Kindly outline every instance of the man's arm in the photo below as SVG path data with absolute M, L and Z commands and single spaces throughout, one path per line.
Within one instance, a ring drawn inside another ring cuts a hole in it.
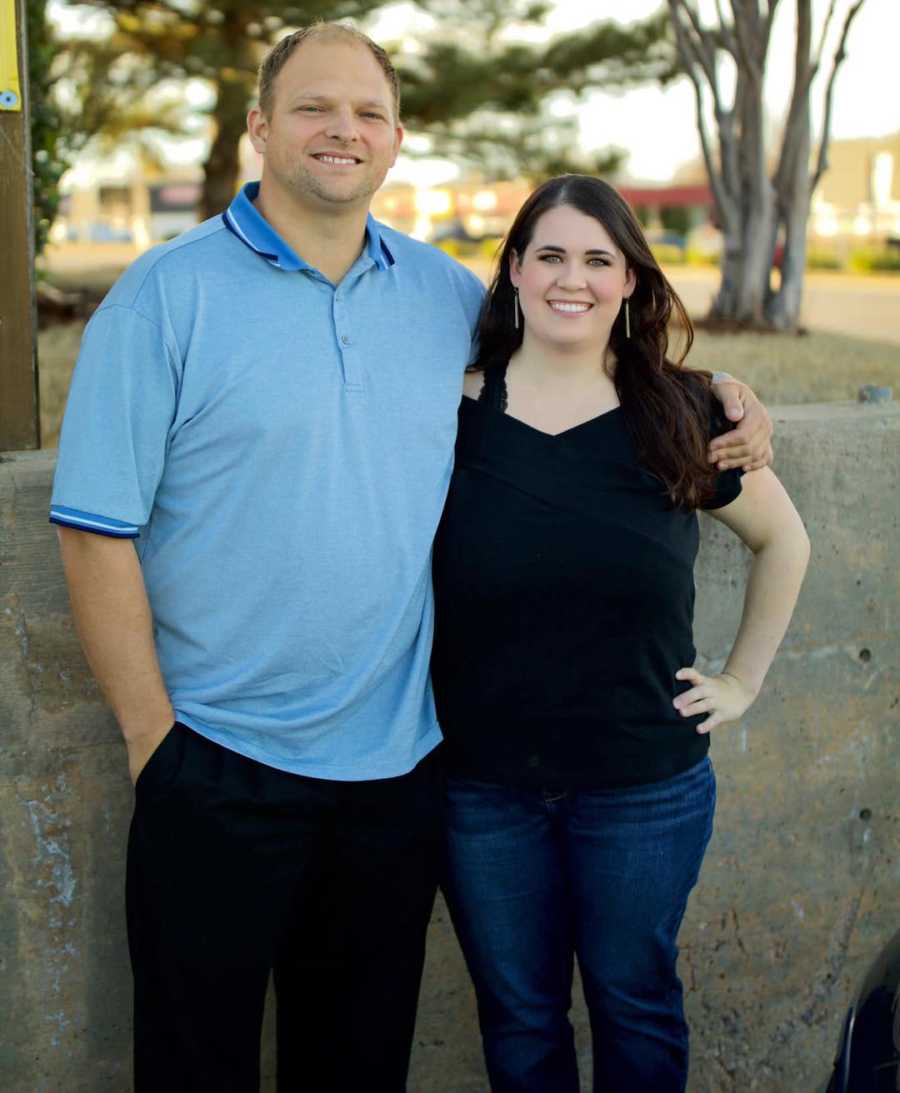
M 161 674 L 153 639 L 152 617 L 144 586 L 142 572 L 132 540 L 116 538 L 60 527 L 58 535 L 75 623 L 88 662 L 121 727 L 127 746 L 130 772 L 133 782 L 171 727 L 175 716 Z
M 709 461 L 717 464 L 720 470 L 741 466 L 744 471 L 753 471 L 769 465 L 774 461 L 771 441 L 773 426 L 767 410 L 748 386 L 724 372 L 715 372 L 713 376 L 713 392 L 722 404 L 725 415 L 730 421 L 741 422 L 735 428 L 713 439 L 709 447 Z

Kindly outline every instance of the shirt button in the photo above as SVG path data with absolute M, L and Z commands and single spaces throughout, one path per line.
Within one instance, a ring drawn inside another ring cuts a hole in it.
M 342 344 L 346 346 L 350 345 L 351 341 L 350 337 L 344 333 L 340 339 Z

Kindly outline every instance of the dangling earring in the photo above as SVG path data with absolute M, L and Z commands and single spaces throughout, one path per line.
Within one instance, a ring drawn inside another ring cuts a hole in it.
M 625 298 L 624 302 L 625 320 L 625 330 L 627 339 L 631 339 L 630 317 L 629 302 L 629 298 Z
M 519 292 L 517 287 L 513 287 L 514 297 L 514 329 L 518 331 L 520 323 L 519 302 Z

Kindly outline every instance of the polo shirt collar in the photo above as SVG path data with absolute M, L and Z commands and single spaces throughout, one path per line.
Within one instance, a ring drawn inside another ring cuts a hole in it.
M 259 182 L 245 184 L 222 215 L 225 226 L 241 241 L 276 267 L 289 272 L 312 269 L 279 235 L 257 209 L 254 203 L 259 191 Z M 395 264 L 395 259 L 382 236 L 378 222 L 369 214 L 367 218 L 365 251 L 377 269 L 384 270 Z

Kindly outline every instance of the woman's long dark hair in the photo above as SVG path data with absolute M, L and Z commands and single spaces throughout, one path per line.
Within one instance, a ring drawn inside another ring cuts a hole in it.
M 478 356 L 470 369 L 483 370 L 504 365 L 521 346 L 524 332 L 514 326 L 514 292 L 509 273 L 513 252 L 521 259 L 532 238 L 538 219 L 550 209 L 566 205 L 600 222 L 636 275 L 636 286 L 629 300 L 631 337 L 626 338 L 624 314 L 621 310 L 611 328 L 609 344 L 616 362 L 611 375 L 642 465 L 661 479 L 674 504 L 696 508 L 712 495 L 717 469 L 707 461 L 706 451 L 710 433 L 710 373 L 682 368 L 693 339 L 692 327 L 684 306 L 660 268 L 630 207 L 611 185 L 597 178 L 578 175 L 564 175 L 545 182 L 526 199 L 505 239 L 480 319 Z M 684 330 L 684 347 L 673 361 L 669 359 L 668 325 L 674 314 Z

